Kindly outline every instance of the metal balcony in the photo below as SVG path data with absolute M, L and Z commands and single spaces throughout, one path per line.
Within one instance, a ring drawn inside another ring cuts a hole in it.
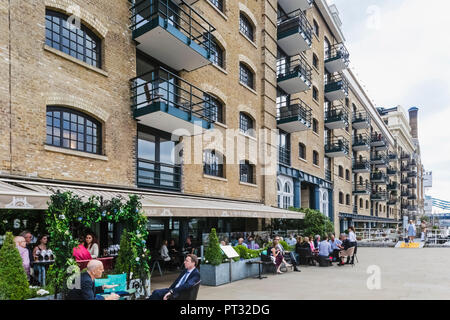
M 279 148 L 278 159 L 279 163 L 289 166 L 291 165 L 291 159 L 290 157 L 291 153 L 289 149 L 288 148 L 280 147 Z
M 387 184 L 387 176 L 382 172 L 373 172 L 375 173 L 371 173 L 370 179 L 371 179 L 372 184 Z
M 417 200 L 417 195 L 413 194 L 411 194 L 408 196 L 408 200 Z
M 410 196 L 410 192 L 408 191 L 406 191 L 402 190 L 401 193 L 401 197 L 406 197 L 406 198 Z
M 347 109 L 345 107 L 341 106 L 337 107 L 331 106 L 329 110 L 325 110 L 325 127 L 329 129 L 330 130 L 340 129 L 344 129 L 349 126 L 349 113 Z
M 407 178 L 403 178 L 402 176 L 401 183 L 402 185 L 406 185 L 410 182 L 409 181 Z
M 399 188 L 399 184 L 398 186 L 397 182 L 393 182 L 387 185 L 387 190 L 390 191 L 397 190 Z
M 308 130 L 311 128 L 312 114 L 312 109 L 305 103 L 300 99 L 295 99 L 288 102 L 277 103 L 277 127 L 288 133 L 298 132 Z
M 179 5 L 169 0 L 136 0 L 131 9 L 132 15 L 131 19 L 132 23 L 131 27 L 133 39 L 137 42 L 137 48 L 170 67 L 178 71 L 183 70 L 191 71 L 211 63 L 210 59 L 211 53 L 211 35 L 215 28 L 196 11 L 185 2 L 181 0 L 177 1 Z
M 344 98 L 348 97 L 349 86 L 348 82 L 345 78 L 341 73 L 333 75 L 329 78 L 331 79 L 326 79 L 325 84 L 325 96 L 328 101 L 333 102 L 331 101 L 346 99 Z
M 387 205 L 396 205 L 398 201 L 398 198 L 390 198 L 387 203 Z
M 382 202 L 387 201 L 388 196 L 386 192 L 387 191 L 376 191 L 372 190 L 371 196 L 371 200 L 377 202 Z
M 410 159 L 410 155 L 406 153 L 402 153 L 401 156 L 401 160 L 409 160 Z
M 288 55 L 292 56 L 311 48 L 312 44 L 312 35 L 313 29 L 302 10 L 296 10 L 278 17 L 277 28 L 277 38 L 279 47 Z
M 408 208 L 408 211 L 412 213 L 416 212 L 418 207 L 416 206 L 418 205 L 408 205 L 407 210 Z
M 300 54 L 296 57 L 288 57 L 282 58 L 277 60 L 277 82 L 279 87 L 289 94 L 293 94 L 306 91 L 310 89 L 311 87 L 312 68 L 305 59 Z
M 387 157 L 383 154 L 379 154 L 373 153 L 371 155 L 371 164 L 372 164 L 379 168 L 386 167 L 388 166 L 388 161 Z
M 169 164 L 158 162 L 142 159 L 138 159 L 137 170 L 137 183 L 139 187 L 154 187 L 164 189 L 174 190 L 179 191 L 181 190 L 181 181 L 182 177 L 181 170 L 181 165 L 177 165 Z
M 407 189 L 416 189 L 417 188 L 417 184 L 415 183 L 408 183 L 407 187 L 409 188 Z
M 325 67 L 328 72 L 332 73 L 339 72 L 347 68 L 349 63 L 349 54 L 346 48 L 343 44 L 337 44 L 330 47 L 326 53 L 325 51 Z
M 305 11 L 306 10 L 312 7 L 313 1 L 314 0 L 278 0 L 278 3 L 285 12 L 291 12 L 297 10 Z
M 364 111 L 358 111 L 353 113 L 352 128 L 357 130 L 370 128 L 371 123 L 371 119 L 370 114 Z
M 363 159 L 359 160 L 359 159 L 357 160 L 353 160 L 352 169 L 353 172 L 355 173 L 359 173 L 370 172 L 370 163 L 367 159 Z
M 417 176 L 417 172 L 413 171 L 409 171 L 407 174 L 407 177 L 410 178 L 416 178 Z
M 388 143 L 384 136 L 381 134 L 373 134 L 371 137 L 371 146 L 376 148 L 375 149 L 376 151 L 380 151 L 387 150 L 388 146 Z
M 205 99 L 205 92 L 201 90 L 179 77 L 163 68 L 159 68 L 154 71 L 149 72 L 131 80 L 132 104 L 135 119 L 144 125 L 168 132 L 178 136 L 189 136 L 201 134 L 206 130 L 213 128 L 213 112 L 210 112 L 209 104 Z
M 333 139 L 332 140 L 325 143 L 325 155 L 328 157 L 340 157 L 347 156 L 349 153 L 349 144 L 348 140 L 343 137 L 337 137 Z
M 371 184 L 369 183 L 365 184 L 354 184 L 353 187 L 353 194 L 363 195 L 367 195 L 371 194 Z
M 387 170 L 387 175 L 389 176 L 393 176 L 397 174 L 398 172 L 397 168 L 393 167 L 388 167 Z
M 389 153 L 388 156 L 389 162 L 393 162 L 398 160 L 398 155 L 395 153 Z
M 354 135 L 353 140 L 352 147 L 353 151 L 370 151 L 370 136 L 366 134 L 357 134 L 359 135 Z

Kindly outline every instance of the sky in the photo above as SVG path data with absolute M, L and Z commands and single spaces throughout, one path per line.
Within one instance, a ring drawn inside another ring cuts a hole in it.
M 450 201 L 450 43 L 448 39 L 448 13 L 450 9 L 450 0 L 328 0 L 329 4 L 335 3 L 339 11 L 347 47 L 350 53 L 350 67 L 362 84 L 375 106 L 388 108 L 400 105 L 407 111 L 411 106 L 419 107 L 419 137 L 422 161 L 427 171 L 433 171 L 433 188 L 426 193 L 438 199 Z

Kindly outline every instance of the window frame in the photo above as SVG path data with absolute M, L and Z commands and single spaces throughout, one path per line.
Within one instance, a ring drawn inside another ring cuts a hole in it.
M 251 116 L 244 112 L 240 112 L 239 115 L 239 129 L 243 134 L 251 136 L 254 136 L 255 125 L 254 120 Z M 244 124 L 247 124 L 247 126 L 244 126 Z M 251 126 L 248 125 L 251 124 Z
M 214 149 L 208 149 L 203 151 L 203 173 L 206 175 L 223 178 L 225 178 L 225 172 L 224 168 L 225 160 L 224 156 L 219 152 L 218 152 Z M 209 163 L 208 164 L 207 159 L 215 161 L 215 163 Z M 207 170 L 207 166 L 209 166 L 209 170 Z
M 255 89 L 254 80 L 255 76 L 252 70 L 248 66 L 241 62 L 240 61 L 239 68 L 239 80 L 241 83 L 254 90 Z
M 248 160 L 246 160 L 240 162 L 239 170 L 240 178 L 239 182 L 246 183 L 256 185 L 256 180 L 255 171 L 254 173 L 255 166 L 251 164 Z M 243 179 L 243 177 L 245 173 L 242 171 L 247 171 L 247 178 L 245 182 Z
M 313 100 L 318 102 L 319 100 L 319 91 L 317 87 L 313 86 L 312 94 Z
M 319 155 L 318 151 L 314 150 L 313 151 L 313 164 L 317 166 L 321 165 L 320 164 Z
M 69 55 L 74 58 L 94 67 L 101 69 L 103 66 L 102 56 L 103 54 L 102 49 L 103 43 L 101 38 L 92 30 L 84 24 L 82 23 L 79 29 L 72 30 L 73 25 L 68 26 L 69 15 L 47 8 L 46 7 L 45 16 L 45 44 L 50 47 Z M 58 23 L 54 23 L 54 18 L 58 18 Z M 67 45 L 64 44 L 64 39 L 67 39 Z M 88 56 L 88 49 L 91 53 L 91 57 Z M 50 23 L 52 27 L 48 28 L 48 23 Z M 93 57 L 94 53 L 96 56 L 95 60 Z M 56 30 L 55 24 L 59 28 Z M 72 49 L 72 44 L 76 48 Z M 92 50 L 88 47 L 92 45 Z M 52 38 L 49 38 L 49 33 Z M 89 41 L 92 43 L 88 45 Z M 76 52 L 73 55 L 72 52 Z M 80 45 L 79 41 L 82 42 Z
M 205 115 L 216 122 L 220 123 L 225 124 L 224 119 L 225 119 L 224 112 L 224 103 L 219 99 L 215 96 L 209 93 L 205 93 L 204 96 L 205 104 L 206 102 L 209 106 L 210 107 L 205 107 L 204 112 Z
M 241 11 L 240 13 L 239 24 L 239 31 L 243 34 L 249 39 L 253 42 L 256 40 L 254 40 L 255 32 L 255 27 L 249 18 Z
M 208 0 L 213 6 L 217 8 L 220 12 L 224 13 L 224 0 Z
M 300 142 L 299 145 L 299 158 L 302 158 L 300 159 L 306 160 L 307 153 L 306 150 L 306 145 Z
M 99 155 L 103 155 L 103 140 L 102 142 L 103 129 L 102 124 L 100 121 L 89 115 L 80 111 L 68 107 L 53 105 L 48 105 L 46 108 L 46 125 L 47 131 L 50 127 L 52 132 L 50 136 L 46 130 L 46 145 L 65 149 L 80 152 Z M 68 140 L 64 136 L 64 131 L 68 131 L 70 136 L 75 133 L 76 139 L 69 138 L 69 147 L 64 146 L 64 140 Z M 59 127 L 55 127 L 54 120 L 58 119 L 54 115 L 54 113 L 59 113 L 59 122 Z M 88 136 L 91 136 L 92 141 L 97 140 L 97 143 L 88 143 Z M 77 147 L 75 148 L 70 148 L 72 141 L 76 141 Z M 69 125 L 69 129 L 64 128 L 65 121 L 68 121 Z M 96 148 L 96 151 L 88 151 L 88 145 L 91 145 L 92 149 Z M 49 113 L 51 113 L 52 123 L 53 124 L 49 125 Z M 64 114 L 69 113 L 69 120 L 64 119 Z M 54 135 L 55 129 L 59 131 L 59 136 Z M 82 143 L 83 149 L 78 148 L 78 143 Z M 74 115 L 78 118 L 76 122 L 72 121 Z M 59 145 L 54 142 L 55 138 L 59 139 Z M 83 118 L 83 124 L 80 123 L 79 117 Z M 88 129 L 92 129 L 92 134 L 88 134 Z M 92 127 L 88 125 L 88 121 L 92 123 Z M 76 131 L 72 130 L 73 126 L 76 126 Z M 83 128 L 82 133 L 80 129 L 80 124 Z M 49 135 L 51 138 L 51 142 L 49 142 Z M 83 137 L 81 142 L 80 135 Z

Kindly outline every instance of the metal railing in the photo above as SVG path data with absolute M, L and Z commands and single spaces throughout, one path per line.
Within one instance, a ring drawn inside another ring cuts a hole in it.
M 365 111 L 355 111 L 357 112 L 353 112 L 353 116 L 352 121 L 353 123 L 362 122 L 366 122 L 370 124 L 371 122 L 371 118 L 369 113 Z
M 168 189 L 181 190 L 181 179 L 182 175 L 181 170 L 181 165 L 177 165 L 169 164 L 142 159 L 138 159 L 137 178 L 139 186 L 145 186 L 161 188 Z
M 387 141 L 385 137 L 380 133 L 381 134 L 372 134 L 371 137 L 371 142 L 383 142 L 385 145 L 387 142 Z
M 371 153 L 371 161 L 373 162 L 377 162 L 381 161 L 382 163 L 387 164 L 388 162 L 388 160 L 385 154 L 381 153 Z
M 409 178 L 413 178 L 417 177 L 417 172 L 411 171 L 409 173 L 408 171 L 407 177 Z
M 406 153 L 401 153 L 401 160 L 403 160 L 410 159 L 410 155 Z
M 334 74 L 328 79 L 326 76 L 325 81 L 325 90 L 326 92 L 330 92 L 339 90 L 343 90 L 344 92 L 348 94 L 349 87 L 349 83 L 345 77 L 342 73 L 336 73 L 338 74 Z
M 399 186 L 398 186 L 397 182 L 391 182 L 391 183 L 387 185 L 387 190 L 397 190 Z
M 312 37 L 313 29 L 306 16 L 301 9 L 296 10 L 289 13 L 283 14 L 278 17 L 277 26 L 277 30 L 278 36 L 289 32 L 295 30 L 299 33 L 303 33 L 306 38 L 311 45 L 312 41 Z
M 370 178 L 372 182 L 372 180 L 375 181 L 381 181 L 379 180 L 385 181 L 387 180 L 387 176 L 382 172 L 373 172 L 372 174 L 371 172 Z
M 387 174 L 390 175 L 396 175 L 398 171 L 397 168 L 393 167 L 388 167 L 387 170 Z
M 325 153 L 344 152 L 347 154 L 349 153 L 349 141 L 343 137 L 334 137 L 336 138 L 330 140 L 325 143 Z
M 388 196 L 388 195 L 386 191 L 380 191 L 372 190 L 371 195 L 371 200 L 373 200 L 386 201 Z
M 394 161 L 398 159 L 398 155 L 395 153 L 389 153 L 388 156 L 388 158 L 390 162 Z
M 338 121 L 344 121 L 347 125 L 349 122 L 349 113 L 347 109 L 345 107 L 341 106 L 337 107 L 331 106 L 330 108 L 325 110 L 325 123 L 335 122 Z
M 299 72 L 302 77 L 304 77 L 306 81 L 310 84 L 312 80 L 312 68 L 304 57 L 300 55 L 296 55 L 298 56 L 284 57 L 277 60 L 277 78 L 293 75 L 297 76 Z
M 283 147 L 279 147 L 278 158 L 279 162 L 286 165 L 290 166 L 291 160 L 291 156 L 290 158 L 291 152 L 290 154 L 290 149 Z
M 304 102 L 298 98 L 287 102 L 281 102 L 277 103 L 277 121 L 291 118 L 297 118 L 297 120 L 303 122 L 307 127 L 311 127 L 312 115 L 312 109 Z
M 367 159 L 363 158 L 364 159 L 359 159 L 357 160 L 353 159 L 352 164 L 352 169 L 355 170 L 370 170 L 370 163 Z
M 165 69 L 161 67 L 153 71 L 144 74 L 131 80 L 132 102 L 133 109 L 139 109 L 158 102 L 163 102 L 170 106 L 178 108 L 190 114 L 190 116 L 194 115 L 211 123 L 214 122 L 213 115 L 210 104 L 205 98 L 205 92 Z
M 353 187 L 353 193 L 365 193 L 370 194 L 372 189 L 372 185 L 369 183 L 365 183 L 363 184 L 354 184 Z
M 136 30 L 157 18 L 161 18 L 164 19 L 165 23 L 174 27 L 185 35 L 191 41 L 196 43 L 206 49 L 209 57 L 211 50 L 211 35 L 215 28 L 195 10 L 185 2 L 183 0 L 179 0 L 183 6 L 175 4 L 172 0 L 135 0 L 133 5 L 131 8 L 131 27 L 132 31 Z
M 367 134 L 357 134 L 353 135 L 353 146 L 362 146 L 366 145 L 370 147 L 371 140 L 369 135 Z
M 325 169 L 325 180 L 330 181 L 332 181 L 332 177 L 331 170 Z
M 325 51 L 325 62 L 329 61 L 330 60 L 342 59 L 344 60 L 346 65 L 348 65 L 349 61 L 349 53 L 345 46 L 342 44 L 336 44 L 330 47 L 329 47 L 327 51 Z

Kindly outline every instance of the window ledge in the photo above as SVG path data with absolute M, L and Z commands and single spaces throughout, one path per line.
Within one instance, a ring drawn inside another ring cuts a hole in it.
M 319 134 L 312 130 L 312 133 L 315 135 L 320 138 L 320 135 Z
M 108 77 L 108 72 L 105 71 L 101 69 L 90 65 L 65 53 L 49 46 L 45 44 L 44 46 L 44 50 L 52 53 L 64 59 L 68 60 L 77 64 L 83 67 L 102 75 L 106 77 Z
M 214 126 L 218 126 L 223 128 L 228 129 L 228 126 L 225 124 L 218 122 L 214 122 Z
M 220 15 L 227 21 L 228 21 L 228 17 L 214 5 L 208 0 L 206 2 Z
M 256 49 L 258 48 L 256 43 L 249 38 L 243 33 L 240 31 L 238 32 L 253 45 Z
M 319 101 L 313 98 L 312 97 L 312 101 L 317 105 L 320 106 L 320 105 Z
M 307 163 L 309 162 L 305 159 L 300 157 L 298 157 L 298 159 L 305 163 Z
M 203 174 L 203 178 L 205 178 L 215 180 L 226 182 L 228 182 L 228 179 L 220 177 L 208 175 L 207 174 Z
M 259 186 L 257 184 L 253 184 L 240 181 L 239 184 L 242 185 L 256 188 Z
M 252 140 L 257 141 L 257 138 L 244 133 L 243 132 L 239 130 L 239 134 Z
M 241 85 L 250 91 L 254 94 L 257 95 L 257 92 L 256 91 L 245 84 L 243 82 L 239 81 L 240 85 Z
M 44 148 L 46 151 L 60 153 L 75 156 L 81 157 L 88 158 L 105 161 L 108 161 L 108 157 L 106 156 L 99 155 L 95 154 L 90 154 L 90 153 L 73 150 L 57 147 L 52 146 L 48 145 L 44 145 Z
M 228 75 L 228 72 L 226 70 L 219 66 L 213 63 L 211 63 L 212 65 L 213 66 L 220 71 L 225 74 Z
M 315 164 L 313 164 L 313 166 L 320 169 L 320 166 L 319 166 Z

